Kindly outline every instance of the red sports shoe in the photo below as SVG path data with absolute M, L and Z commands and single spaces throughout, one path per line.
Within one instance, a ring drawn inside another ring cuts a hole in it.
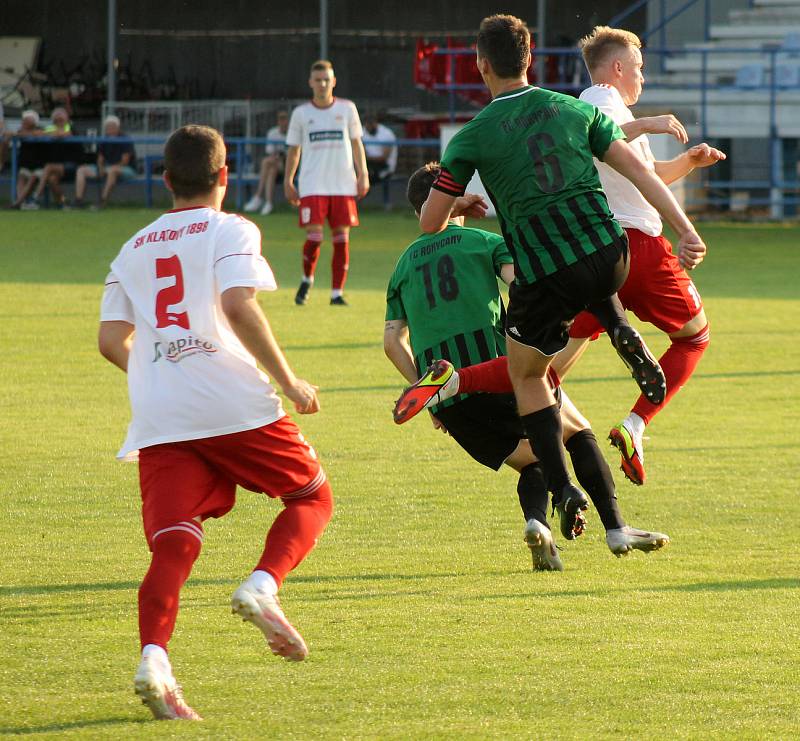
M 420 379 L 414 384 L 405 389 L 396 403 L 393 412 L 393 417 L 396 424 L 402 424 L 415 416 L 424 409 L 435 405 L 457 394 L 459 384 L 458 375 L 451 363 L 445 360 L 434 360 Z

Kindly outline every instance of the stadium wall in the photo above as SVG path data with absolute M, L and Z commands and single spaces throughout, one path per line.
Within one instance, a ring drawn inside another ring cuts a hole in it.
M 226 3 L 222 12 L 218 2 L 200 1 L 190 5 L 141 0 L 117 3 L 119 73 L 119 99 L 260 98 L 295 98 L 306 91 L 307 65 L 318 56 L 318 2 L 309 0 L 300 3 L 236 1 Z M 424 107 L 431 94 L 413 89 L 412 65 L 416 39 L 426 33 L 431 40 L 444 39 L 446 33 L 471 42 L 479 21 L 491 8 L 479 0 L 463 0 L 455 14 L 450 3 L 400 2 L 363 3 L 350 0 L 330 1 L 330 55 L 335 63 L 341 94 L 358 99 L 391 98 L 397 106 Z M 85 0 L 78 4 L 65 4 L 59 0 L 4 0 L 3 35 L 40 35 L 44 41 L 39 66 L 57 84 L 86 82 L 85 77 L 105 73 L 107 3 L 103 0 Z M 546 22 L 548 46 L 570 44 L 598 23 L 604 22 L 630 4 L 630 0 L 613 0 L 600 4 L 583 0 L 561 0 Z M 519 15 L 535 27 L 536 1 L 507 0 L 501 10 Z M 642 31 L 647 13 L 640 11 L 625 22 L 632 30 Z

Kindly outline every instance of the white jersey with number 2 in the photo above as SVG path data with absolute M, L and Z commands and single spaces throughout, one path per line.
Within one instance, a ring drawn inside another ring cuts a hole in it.
M 632 182 L 605 163 L 595 159 L 602 186 L 616 220 L 625 228 L 637 229 L 651 236 L 660 236 L 663 228 L 659 213 L 644 197 Z M 579 99 L 595 106 L 620 126 L 635 120 L 634 116 L 624 102 L 618 90 L 612 86 L 598 83 L 583 91 Z M 635 152 L 650 169 L 654 170 L 654 159 L 646 134 L 627 141 Z
M 238 216 L 203 207 L 169 211 L 133 236 L 123 247 L 111 266 L 102 300 L 101 321 L 125 321 L 136 326 L 128 367 L 128 384 L 132 416 L 128 434 L 118 457 L 136 459 L 139 448 L 157 444 L 218 436 L 256 428 L 273 422 L 285 415 L 280 401 L 266 376 L 232 330 L 221 308 L 221 294 L 231 287 L 251 287 L 262 290 L 277 289 L 272 270 L 261 254 L 261 233 L 256 225 Z
M 305 103 L 294 109 L 291 115 L 286 141 L 287 145 L 301 147 L 301 158 L 298 188 L 300 197 L 316 195 L 335 195 L 356 196 L 357 184 L 353 163 L 353 157 L 351 140 L 362 138 L 362 128 L 356 107 L 350 100 L 335 98 L 328 108 L 319 108 L 312 102 Z

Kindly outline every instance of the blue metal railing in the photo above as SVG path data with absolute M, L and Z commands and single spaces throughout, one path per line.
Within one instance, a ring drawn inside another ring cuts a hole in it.
M 244 202 L 245 188 L 259 175 L 246 172 L 250 161 L 246 149 L 254 145 L 262 147 L 268 144 L 285 146 L 284 140 L 273 140 L 262 137 L 226 137 L 225 141 L 228 151 L 228 162 L 233 165 L 234 171 L 229 178 L 229 189 L 232 185 L 237 209 L 241 210 Z M 68 143 L 91 145 L 107 142 L 120 143 L 121 137 L 99 137 L 73 136 L 62 138 L 37 136 L 33 137 L 15 137 L 10 140 L 10 193 L 12 203 L 17 199 L 17 182 L 19 171 L 19 149 L 24 142 L 44 143 Z M 141 175 L 134 182 L 144 183 L 146 206 L 152 208 L 154 184 L 163 183 L 162 177 L 154 174 L 154 167 L 163 160 L 163 151 L 158 154 L 148 154 L 138 158 L 143 167 Z M 437 138 L 415 138 L 390 141 L 373 141 L 369 143 L 382 146 L 421 147 L 439 147 L 441 141 Z M 164 137 L 147 137 L 125 136 L 123 140 L 138 144 L 163 147 L 166 142 Z

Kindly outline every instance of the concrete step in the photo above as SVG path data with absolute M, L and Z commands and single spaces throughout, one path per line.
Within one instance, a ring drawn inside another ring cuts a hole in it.
M 800 23 L 789 24 L 775 24 L 727 25 L 710 25 L 710 36 L 716 40 L 761 40 L 766 41 L 783 40 L 787 34 L 800 34 Z
M 755 6 L 762 7 L 795 7 L 800 6 L 800 0 L 754 0 Z
M 731 10 L 728 15 L 729 22 L 734 25 L 740 25 L 744 23 L 755 25 L 765 24 L 776 25 L 774 24 L 796 23 L 800 17 L 800 3 L 796 6 L 790 6 L 774 8 L 762 8 Z

